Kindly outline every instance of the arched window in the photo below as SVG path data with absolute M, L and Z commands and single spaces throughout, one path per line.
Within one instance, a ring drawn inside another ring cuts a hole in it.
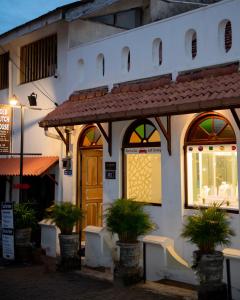
M 79 61 L 79 79 L 80 83 L 84 81 L 85 74 L 85 70 L 84 61 L 85 60 L 81 59 Z
M 162 65 L 163 56 L 162 55 L 162 40 L 160 38 L 156 38 L 153 42 L 152 54 L 153 62 L 154 66 L 158 66 Z
M 99 77 L 104 77 L 105 75 L 105 59 L 103 54 L 99 54 L 97 57 L 97 72 Z
M 225 25 L 225 49 L 227 53 L 231 48 L 232 46 L 232 26 L 230 21 L 227 21 Z
M 151 121 L 145 119 L 133 122 L 127 130 L 123 140 L 124 160 L 124 167 L 123 176 L 125 191 L 125 196 L 136 201 L 154 204 L 161 204 L 161 169 L 160 136 L 155 126 Z
M 219 114 L 213 112 L 201 114 L 195 118 L 188 129 L 185 139 L 185 152 L 186 178 L 187 206 L 207 206 L 215 202 L 221 204 L 223 208 L 234 209 L 238 209 L 238 186 L 237 163 L 237 154 L 236 137 L 233 128 L 226 118 Z
M 128 47 L 124 47 L 122 50 L 122 70 L 126 73 L 130 71 L 131 67 L 131 58 L 130 49 Z
M 197 34 L 195 30 L 191 29 L 186 32 L 185 42 L 186 44 L 186 49 L 187 55 L 193 59 L 197 56 Z
M 225 51 L 223 52 L 225 53 L 229 52 L 232 47 L 232 25 L 230 20 L 226 19 L 224 20 L 222 20 L 219 24 L 219 42 L 221 51 Z
M 100 132 L 97 127 L 93 126 L 87 126 L 84 130 L 81 136 L 79 141 L 79 145 L 81 148 L 88 147 L 102 147 L 103 144 L 102 139 Z

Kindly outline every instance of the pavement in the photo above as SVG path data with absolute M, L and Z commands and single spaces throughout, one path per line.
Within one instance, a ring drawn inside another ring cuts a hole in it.
M 135 286 L 127 287 L 122 287 L 116 286 L 112 283 L 106 281 L 93 279 L 77 273 L 73 272 L 64 273 L 48 271 L 42 265 L 38 266 L 34 265 L 24 265 L 14 266 L 0 266 L 0 300 L 84 300 L 101 300 L 99 299 L 108 300 L 163 300 L 178 300 L 195 299 L 183 294 L 174 293 L 174 290 L 171 286 L 171 294 L 169 292 L 159 285 L 147 284 L 139 284 Z

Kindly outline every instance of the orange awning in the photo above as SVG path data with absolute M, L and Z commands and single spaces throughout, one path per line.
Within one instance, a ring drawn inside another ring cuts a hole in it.
M 24 157 L 23 162 L 23 175 L 26 176 L 39 176 L 46 172 L 58 162 L 59 158 L 54 156 L 55 157 Z M 19 176 L 20 172 L 20 158 L 0 158 L 0 176 Z

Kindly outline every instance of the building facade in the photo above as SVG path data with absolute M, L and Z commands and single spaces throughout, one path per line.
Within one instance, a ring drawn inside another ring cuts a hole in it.
M 194 248 L 181 238 L 181 230 L 186 216 L 194 213 L 196 205 L 205 207 L 214 202 L 222 203 L 222 208 L 227 210 L 236 235 L 232 240 L 231 248 L 224 251 L 232 263 L 232 283 L 235 296 L 239 297 L 240 284 L 237 276 L 240 254 L 239 182 L 240 166 L 240 79 L 239 68 L 240 50 L 239 19 L 240 3 L 236 0 L 228 0 L 205 6 L 178 14 L 172 13 L 168 19 L 162 19 L 162 11 L 155 2 L 135 1 L 130 8 L 126 1 L 108 1 L 107 6 L 102 6 L 96 1 L 95 6 L 64 7 L 64 20 L 60 9 L 46 16 L 50 25 L 42 26 L 45 19 L 35 20 L 41 24 L 32 23 L 18 30 L 30 30 L 27 34 L 14 32 L 2 37 L 4 48 L 19 61 L 19 56 L 25 57 L 25 66 L 28 54 L 41 48 L 40 44 L 34 48 L 25 47 L 33 42 L 49 37 L 53 39 L 57 36 L 57 68 L 54 64 L 54 56 L 50 54 L 50 68 L 41 72 L 50 72 L 46 79 L 40 79 L 42 73 L 19 74 L 18 68 L 10 63 L 9 88 L 1 91 L 1 98 L 7 100 L 8 94 L 15 94 L 21 99 L 26 99 L 30 92 L 41 93 L 41 108 L 53 110 L 48 114 L 46 110 L 29 112 L 28 124 L 40 122 L 40 126 L 27 127 L 26 136 L 26 152 L 40 152 L 44 155 L 59 156 L 59 167 L 56 171 L 57 184 L 56 201 L 70 201 L 85 208 L 86 263 L 93 266 L 112 266 L 114 245 L 104 227 L 104 211 L 116 198 L 125 197 L 148 203 L 146 207 L 158 228 L 151 236 L 144 238 L 147 245 L 147 279 L 157 280 L 163 277 L 194 283 L 194 276 L 189 267 Z M 56 232 L 54 227 L 42 221 L 42 243 L 50 255 L 56 255 Z M 49 97 L 33 87 L 31 82 L 35 82 Z M 12 147 L 19 144 L 17 134 L 12 143 Z M 53 101 L 61 104 L 54 109 Z M 35 65 L 39 70 L 39 60 Z M 131 23 L 133 15 L 135 22 Z

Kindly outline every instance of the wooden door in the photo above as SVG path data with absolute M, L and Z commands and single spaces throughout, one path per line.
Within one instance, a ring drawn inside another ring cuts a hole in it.
M 82 176 L 81 177 L 81 195 L 82 207 L 85 212 L 85 217 L 83 223 L 83 230 L 86 226 L 91 225 L 98 226 L 102 226 L 102 149 L 90 149 L 86 150 L 81 150 L 81 172 Z

